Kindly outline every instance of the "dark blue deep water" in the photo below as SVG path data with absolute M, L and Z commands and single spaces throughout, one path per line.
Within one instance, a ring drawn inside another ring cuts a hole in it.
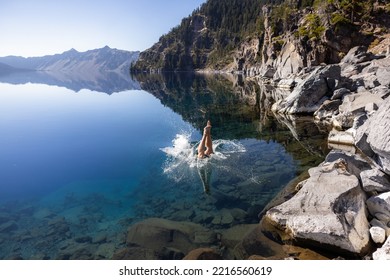
M 15 259 L 111 258 L 114 253 L 125 246 L 124 236 L 128 227 L 135 223 L 151 217 L 197 223 L 209 228 L 222 229 L 238 224 L 258 223 L 258 214 L 273 197 L 292 179 L 321 159 L 322 153 L 312 148 L 321 146 L 307 141 L 323 141 L 321 135 L 306 128 L 308 122 L 303 122 L 303 128 L 297 127 L 298 137 L 292 133 L 288 125 L 266 113 L 263 107 L 267 105 L 259 88 L 247 91 L 241 87 L 235 87 L 227 80 L 206 78 L 180 81 L 156 77 L 143 81 L 142 86 L 108 94 L 87 89 L 76 92 L 65 87 L 28 82 L 20 83 L 2 81 L 0 88 L 0 259 Z M 207 118 L 213 123 L 212 133 L 216 154 L 208 160 L 197 162 L 194 152 Z M 227 211 L 239 214 L 217 221 L 215 217 Z M 85 249 L 85 243 L 98 244 Z

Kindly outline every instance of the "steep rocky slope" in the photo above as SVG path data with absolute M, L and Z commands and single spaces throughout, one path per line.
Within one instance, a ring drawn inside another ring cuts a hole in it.
M 241 72 L 248 75 L 260 75 L 271 78 L 284 78 L 292 73 L 296 73 L 306 67 L 339 62 L 352 47 L 360 45 L 375 46 L 390 29 L 390 5 L 385 1 L 367 0 L 369 1 L 356 0 L 352 2 L 341 0 L 322 1 L 298 0 L 272 1 L 249 0 L 239 1 L 223 1 L 209 0 L 189 17 L 184 19 L 180 25 L 164 36 L 151 48 L 140 54 L 140 60 L 132 67 L 133 71 L 164 71 L 213 70 L 233 72 Z

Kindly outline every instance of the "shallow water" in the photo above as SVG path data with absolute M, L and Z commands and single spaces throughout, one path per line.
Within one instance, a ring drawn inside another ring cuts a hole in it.
M 296 140 L 284 123 L 263 112 L 259 103 L 259 91 L 241 91 L 223 80 L 215 80 L 194 78 L 182 84 L 174 80 L 143 83 L 143 90 L 125 90 L 110 95 L 85 89 L 76 92 L 63 87 L 33 83 L 19 84 L 0 83 L 0 259 L 90 259 L 111 258 L 114 252 L 124 247 L 127 228 L 138 221 L 152 217 L 194 222 L 213 229 L 225 229 L 237 224 L 257 223 L 259 212 L 288 182 L 309 167 L 318 163 L 324 154 L 321 150 L 313 151 L 312 147 L 320 147 L 324 137 L 306 127 Z M 195 150 L 207 118 L 213 122 L 212 132 L 215 154 L 208 160 L 197 160 Z M 233 219 L 216 221 L 215 217 L 230 210 Z

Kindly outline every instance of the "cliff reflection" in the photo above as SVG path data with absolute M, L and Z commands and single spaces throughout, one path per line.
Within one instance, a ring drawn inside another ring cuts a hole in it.
M 246 80 L 242 76 L 224 75 L 207 75 L 192 73 L 167 73 L 163 74 L 138 74 L 135 78 L 139 82 L 141 89 L 146 91 L 158 98 L 163 104 L 182 116 L 184 120 L 190 123 L 201 132 L 206 119 L 213 120 L 213 137 L 224 139 L 235 139 L 254 138 L 269 141 L 274 141 L 283 145 L 289 153 L 293 155 L 295 159 L 303 162 L 308 165 L 321 161 L 328 151 L 326 139 L 328 134 L 326 130 L 319 127 L 309 117 L 300 117 L 288 118 L 281 116 L 275 116 L 270 109 L 273 103 L 290 92 L 277 89 L 258 80 Z

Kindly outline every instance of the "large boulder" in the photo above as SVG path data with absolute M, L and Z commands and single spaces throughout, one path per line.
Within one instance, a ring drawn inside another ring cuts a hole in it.
M 364 125 L 359 128 L 356 134 L 355 141 L 356 146 L 360 148 L 366 155 L 371 157 L 381 168 L 384 172 L 390 175 L 390 102 L 385 101 L 381 105 L 376 113 L 364 123 Z
M 302 187 L 295 196 L 288 201 L 280 205 L 269 210 L 266 214 L 266 219 L 283 232 L 284 238 L 291 239 L 303 244 L 310 244 L 326 248 L 332 247 L 355 254 L 364 254 L 369 248 L 370 243 L 369 228 L 365 204 L 366 196 L 360 186 L 358 178 L 354 175 L 348 172 L 348 163 L 342 157 L 334 161 L 328 161 L 317 167 L 309 170 L 310 178 L 304 182 Z
M 129 247 L 134 246 L 154 250 L 154 255 L 159 255 L 164 257 L 162 258 L 169 258 L 174 255 L 183 257 L 192 250 L 204 246 L 208 246 L 216 241 L 216 234 L 209 230 L 198 224 L 187 222 L 177 222 L 164 219 L 150 218 L 136 224 L 132 226 L 128 229 L 126 242 Z
M 319 67 L 310 74 L 310 75 L 297 85 L 295 89 L 284 99 L 277 102 L 271 107 L 274 112 L 289 114 L 311 114 L 318 110 L 325 100 L 329 99 L 332 93 L 329 83 L 330 80 L 339 80 L 340 78 L 341 69 L 339 65 L 330 65 L 323 67 Z

